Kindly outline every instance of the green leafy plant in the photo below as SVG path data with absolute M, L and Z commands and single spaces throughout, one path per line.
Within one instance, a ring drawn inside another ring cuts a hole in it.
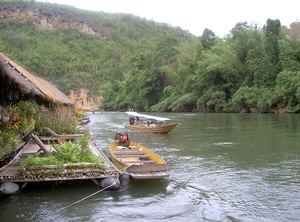
M 76 109 L 75 108 L 74 113 L 77 118 L 84 118 L 85 116 L 85 114 L 83 110 L 81 109 Z
M 0 160 L 2 160 L 9 156 L 14 150 L 16 145 L 22 141 L 22 137 L 20 129 L 20 122 L 21 122 L 20 118 L 18 114 L 14 108 L 10 106 L 9 106 L 5 108 L 0 107 L 0 156 Z
M 33 130 L 35 129 L 35 116 L 37 112 L 39 107 L 37 103 L 35 102 L 25 101 L 21 101 L 14 106 L 14 110 L 17 112 L 20 118 L 20 121 L 19 128 L 22 133 L 28 133 Z
M 70 141 L 66 141 L 62 140 L 57 144 L 53 143 L 52 146 L 56 152 L 47 154 L 46 156 L 40 156 L 39 154 L 31 155 L 23 162 L 22 162 L 20 167 L 21 169 L 28 166 L 35 166 L 56 165 L 60 165 L 67 164 L 71 169 L 75 163 L 80 163 L 80 167 L 84 167 L 84 163 L 92 163 L 100 169 L 105 169 L 105 165 L 101 162 L 101 158 L 92 153 L 90 149 L 89 150 L 88 138 L 89 137 L 85 136 L 84 137 L 74 141 L 74 142 Z

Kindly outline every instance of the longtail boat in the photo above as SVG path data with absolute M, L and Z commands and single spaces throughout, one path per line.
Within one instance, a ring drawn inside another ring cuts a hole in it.
M 145 132 L 156 133 L 163 134 L 167 134 L 172 131 L 175 127 L 179 125 L 179 122 L 168 118 L 149 115 L 139 113 L 131 111 L 127 111 L 126 114 L 129 115 L 129 123 L 124 123 L 124 127 L 131 130 L 135 130 Z
M 121 139 L 117 142 L 111 142 L 109 146 L 109 150 L 112 162 L 118 169 L 122 171 L 126 171 L 132 178 L 137 179 L 150 179 L 168 177 L 169 175 L 167 169 L 167 165 L 164 159 L 155 153 L 141 145 L 137 143 L 133 142 L 126 141 L 126 139 Z M 120 134 L 120 139 L 122 136 Z

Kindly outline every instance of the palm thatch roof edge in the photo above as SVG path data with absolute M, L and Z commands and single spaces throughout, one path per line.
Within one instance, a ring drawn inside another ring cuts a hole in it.
M 35 76 L 31 74 L 26 70 L 17 64 L 0 52 L 0 70 L 5 76 L 5 74 L 16 83 L 18 84 L 19 88 L 22 92 L 26 94 L 30 94 L 30 93 L 43 98 L 46 100 L 56 104 L 59 103 L 71 105 L 75 105 L 74 104 L 71 99 L 64 94 L 52 84 L 45 80 Z

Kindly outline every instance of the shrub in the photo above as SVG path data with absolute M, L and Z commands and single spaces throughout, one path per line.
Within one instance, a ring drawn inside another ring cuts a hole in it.
M 49 109 L 44 108 L 46 107 L 40 107 L 35 119 L 36 124 L 35 125 L 36 129 L 39 133 L 41 135 L 45 135 L 46 133 L 44 129 L 46 127 L 47 127 L 59 134 L 69 134 L 76 133 L 77 131 L 77 127 L 76 116 L 75 116 L 71 107 L 62 106 L 54 109 L 55 108 Z
M 101 163 L 101 158 L 92 153 L 89 148 L 88 139 L 87 135 L 81 138 L 74 141 L 75 142 L 62 140 L 57 144 L 53 143 L 52 146 L 56 152 L 47 155 L 42 157 L 36 154 L 34 155 L 30 155 L 26 160 L 26 161 L 21 164 L 21 168 L 28 166 L 34 166 L 53 165 L 51 164 L 60 165 L 64 164 L 85 163 L 92 163 L 96 164 L 99 168 L 104 169 L 106 166 Z
M 0 160 L 2 160 L 6 158 L 11 152 L 13 152 L 16 145 L 21 142 L 22 138 L 20 127 L 21 120 L 17 112 L 13 109 L 14 108 L 9 106 L 5 108 L 0 107 L 0 156 Z

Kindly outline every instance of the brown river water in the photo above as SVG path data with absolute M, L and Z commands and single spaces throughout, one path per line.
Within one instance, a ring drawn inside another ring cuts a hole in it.
M 77 203 L 76 202 L 100 190 L 92 181 L 71 182 L 56 184 L 41 183 L 28 185 L 17 195 L 0 197 L 0 221 L 112 221 L 136 221 L 140 222 L 161 221 L 262 221 L 267 222 L 300 221 L 300 115 L 254 114 L 213 114 L 191 113 L 155 113 L 160 116 L 178 119 L 182 123 L 168 135 L 162 135 L 128 131 L 130 139 L 154 151 L 166 160 L 170 174 L 168 178 L 149 180 L 131 180 L 128 186 L 116 191 L 102 191 L 91 197 Z M 124 130 L 123 123 L 128 121 L 127 114 L 120 112 L 86 112 L 91 121 L 88 125 L 92 142 L 107 155 L 109 143 L 114 140 L 115 132 Z

